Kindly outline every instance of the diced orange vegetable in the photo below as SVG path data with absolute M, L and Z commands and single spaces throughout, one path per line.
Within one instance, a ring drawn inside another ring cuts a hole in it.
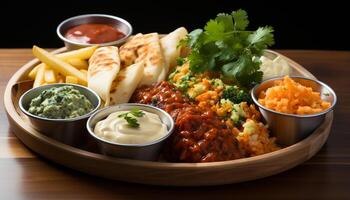
M 279 112 L 291 114 L 299 114 L 301 115 L 318 113 L 330 107 L 331 105 L 330 103 L 322 100 L 319 92 L 315 92 L 309 87 L 304 86 L 296 82 L 287 76 L 282 80 L 276 81 L 274 86 L 264 91 L 259 94 L 259 103 L 268 108 Z

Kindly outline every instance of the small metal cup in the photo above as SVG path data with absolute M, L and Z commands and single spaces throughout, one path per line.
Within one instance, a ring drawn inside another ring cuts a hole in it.
M 324 121 L 326 114 L 333 110 L 337 100 L 336 94 L 329 86 L 324 83 L 320 81 L 298 76 L 290 76 L 293 80 L 307 87 L 311 87 L 313 91 L 320 92 L 321 98 L 323 100 L 331 103 L 331 107 L 319 113 L 307 115 L 303 115 L 289 114 L 278 112 L 267 108 L 262 105 L 258 102 L 258 99 L 260 92 L 265 91 L 269 88 L 273 86 L 275 81 L 283 79 L 283 77 L 280 77 L 269 79 L 254 87 L 251 92 L 251 95 L 254 102 L 259 108 L 259 110 L 267 122 L 269 128 L 272 132 L 272 135 L 276 137 L 278 143 L 284 146 L 292 145 L 305 138 L 308 136 Z
M 72 84 L 67 84 L 63 83 L 61 84 L 51 84 L 34 88 L 29 90 L 23 94 L 20 98 L 19 102 L 19 106 L 22 112 L 29 117 L 29 119 L 34 128 L 45 135 L 49 137 L 57 140 L 68 145 L 77 146 L 85 142 L 88 137 L 87 129 L 85 128 L 88 117 L 97 110 L 98 110 L 101 104 L 101 101 L 99 97 L 95 92 L 88 88 L 83 86 Z M 70 119 L 51 119 L 37 116 L 28 112 L 31 100 L 36 97 L 40 95 L 42 91 L 55 87 L 68 86 L 66 85 L 72 86 L 76 89 L 80 91 L 90 101 L 94 107 L 94 109 L 85 115 Z
M 116 16 L 100 14 L 87 14 L 85 15 L 81 15 L 77 16 L 67 19 L 59 24 L 56 31 L 58 36 L 64 43 L 67 49 L 71 50 L 91 46 L 97 45 L 102 46 L 115 46 L 121 44 L 126 41 L 129 36 L 131 36 L 133 30 L 131 24 L 125 20 Z M 87 24 L 88 23 L 106 24 L 112 26 L 120 31 L 126 35 L 122 38 L 112 42 L 97 44 L 90 44 L 80 43 L 66 39 L 65 35 L 69 28 L 83 24 Z
M 153 106 L 141 104 L 131 103 L 124 104 L 120 104 L 115 106 L 111 106 L 100 110 L 92 115 L 89 119 L 86 126 L 91 136 L 96 139 L 101 151 L 103 154 L 123 158 L 127 158 L 141 160 L 157 160 L 159 157 L 161 149 L 166 139 L 170 136 L 174 129 L 174 122 L 172 118 L 169 114 L 162 110 Z M 149 143 L 141 144 L 124 144 L 112 142 L 106 140 L 95 135 L 94 130 L 96 123 L 104 119 L 109 115 L 117 111 L 128 111 L 133 108 L 137 108 L 149 112 L 156 114 L 160 117 L 160 119 L 167 127 L 167 133 L 161 138 L 155 141 Z

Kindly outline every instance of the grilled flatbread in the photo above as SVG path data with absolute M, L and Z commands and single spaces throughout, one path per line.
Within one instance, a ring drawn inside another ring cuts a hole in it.
M 139 62 L 123 69 L 118 73 L 117 77 L 113 83 L 110 96 L 110 103 L 111 105 L 123 103 L 127 103 L 132 95 L 135 89 L 136 89 L 143 77 L 143 74 L 144 66 L 143 62 Z
M 177 59 L 180 55 L 181 51 L 181 48 L 177 48 L 180 40 L 185 38 L 188 33 L 186 29 L 184 27 L 180 27 L 162 38 L 161 39 L 161 45 L 166 65 L 165 72 L 163 72 L 166 76 L 170 70 L 177 66 Z
M 120 56 L 123 68 L 124 67 L 128 66 L 134 63 L 143 62 L 144 64 L 144 75 L 139 85 L 150 85 L 157 82 L 158 78 L 162 71 L 165 66 L 165 62 L 163 56 L 162 49 L 161 49 L 159 37 L 157 33 L 151 33 L 149 34 L 138 34 L 129 41 L 120 47 Z
M 89 60 L 88 77 L 88 87 L 95 91 L 101 98 L 105 102 L 105 106 L 108 106 L 110 101 L 110 92 L 113 80 L 116 78 L 118 73 L 120 69 L 120 60 L 118 52 L 118 48 L 113 46 L 109 46 L 105 47 L 101 47 L 95 50 L 95 51 Z

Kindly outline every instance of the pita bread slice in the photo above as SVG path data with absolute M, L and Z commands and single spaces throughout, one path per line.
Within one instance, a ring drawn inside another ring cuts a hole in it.
M 162 50 L 160 44 L 159 35 L 156 33 L 152 33 L 148 34 L 138 34 L 125 44 L 120 47 L 120 55 L 123 67 L 130 65 L 134 63 L 143 62 L 144 64 L 144 75 L 139 85 L 150 85 L 157 82 L 158 78 L 162 71 L 165 66 L 165 62 L 163 56 Z
M 177 59 L 180 55 L 181 51 L 181 48 L 177 48 L 180 40 L 185 38 L 188 33 L 186 29 L 184 27 L 180 27 L 162 38 L 161 39 L 161 45 L 166 65 L 167 66 L 165 74 L 166 74 L 175 67 L 176 67 L 177 63 Z
M 139 33 L 140 34 L 137 34 L 120 47 L 119 52 L 121 63 L 122 68 L 124 68 L 133 64 L 134 64 L 138 56 L 137 49 L 144 45 L 144 41 L 142 41 L 143 34 Z
M 158 77 L 157 82 L 160 82 L 166 79 L 167 77 L 167 71 L 169 70 L 165 69 L 168 67 L 164 67 Z
M 139 62 L 132 65 L 121 70 L 117 76 L 116 80 L 114 82 L 111 90 L 110 99 L 110 104 L 112 105 L 124 103 L 127 103 L 132 95 L 135 89 L 136 89 L 143 77 L 143 71 L 144 69 L 143 62 Z
M 95 50 L 95 51 L 89 60 L 88 77 L 88 87 L 95 91 L 101 98 L 105 102 L 105 106 L 109 106 L 110 97 L 110 92 L 113 80 L 116 78 L 118 73 L 120 69 L 120 60 L 118 52 L 118 48 L 113 46 L 109 46 L 105 47 L 101 47 Z

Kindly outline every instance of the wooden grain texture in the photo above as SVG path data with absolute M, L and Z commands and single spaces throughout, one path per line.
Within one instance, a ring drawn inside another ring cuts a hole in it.
M 350 113 L 349 90 L 346 86 L 350 83 L 347 77 L 350 73 L 348 66 L 350 62 L 350 52 L 306 51 L 280 51 L 304 66 L 320 79 L 331 85 L 337 93 L 339 100 L 335 113 L 335 117 L 331 135 L 327 143 L 318 154 L 306 163 L 291 170 L 278 175 L 260 180 L 238 184 L 200 188 L 165 187 L 147 186 L 113 181 L 92 177 L 73 171 L 36 157 L 25 157 L 21 151 L 7 151 L 9 155 L 0 158 L 0 199 L 83 199 L 114 199 L 118 198 L 131 199 L 139 198 L 146 199 L 160 198 L 177 199 L 181 197 L 188 199 L 200 196 L 207 198 L 238 198 L 247 197 L 281 199 L 307 198 L 312 199 L 349 199 L 350 172 L 350 133 L 348 116 Z M 11 74 L 31 58 L 30 50 L 0 50 L 0 68 L 1 96 L 6 83 Z M 8 127 L 3 107 L 1 107 L 0 137 L 15 140 Z M 19 141 L 15 149 L 20 145 Z M 12 144 L 7 147 L 12 148 Z

